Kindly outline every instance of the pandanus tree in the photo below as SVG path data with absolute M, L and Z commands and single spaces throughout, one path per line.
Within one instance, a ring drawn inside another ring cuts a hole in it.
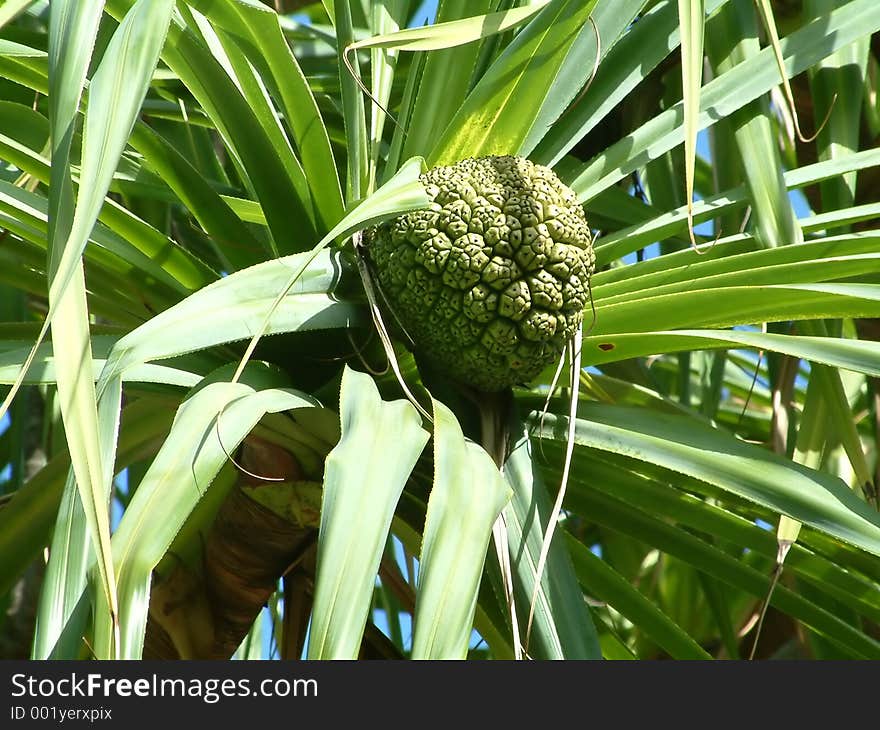
M 4 387 L 0 523 L 0 648 L 6 657 L 561 658 L 880 657 L 880 518 L 877 507 L 880 268 L 877 47 L 880 7 L 874 0 L 572 0 L 370 1 L 263 3 L 252 0 L 8 0 L 0 10 L 0 380 Z

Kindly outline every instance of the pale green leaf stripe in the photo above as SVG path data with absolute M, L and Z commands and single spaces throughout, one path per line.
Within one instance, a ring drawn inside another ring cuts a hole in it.
M 340 388 L 341 439 L 326 460 L 318 548 L 315 595 L 308 649 L 308 659 L 356 659 L 370 607 L 374 583 L 398 500 L 408 478 L 429 437 L 414 407 L 406 400 L 387 402 L 382 400 L 371 377 L 345 367 Z
M 536 599 L 529 651 L 531 657 L 543 659 L 597 659 L 602 657 L 595 629 L 563 541 L 556 539 L 551 544 Z M 536 571 L 548 520 L 557 518 L 552 513 L 552 502 L 534 462 L 528 433 L 517 424 L 517 441 L 504 466 L 503 473 L 513 492 L 509 503 L 504 510 L 516 592 L 516 605 L 521 627 L 526 624 L 535 584 Z
M 0 29 L 14 19 L 18 15 L 28 8 L 36 0 L 5 0 L 4 5 L 0 9 Z
M 84 528 L 87 518 L 79 495 L 73 470 L 68 468 L 50 544 L 50 559 L 47 564 L 38 604 L 31 658 L 40 660 L 49 658 L 53 651 L 73 650 L 65 656 L 76 656 L 80 647 L 64 645 L 56 647 L 65 627 L 73 614 L 87 582 L 87 570 L 94 560 L 95 554 L 89 534 Z
M 870 341 L 823 337 L 812 337 L 772 334 L 735 330 L 675 330 L 613 335 L 609 337 L 585 337 L 582 344 L 585 363 L 594 365 L 648 355 L 702 349 L 745 347 L 777 352 L 832 366 L 863 373 L 875 377 L 880 377 L 880 343 Z M 613 349 L 607 349 L 607 344 L 613 344 Z
M 627 580 L 570 534 L 564 533 L 578 578 L 586 593 L 595 599 L 603 601 L 630 621 L 646 636 L 676 659 L 712 659 L 710 655 L 688 634 Z
M 662 240 L 687 230 L 687 209 L 685 205 L 674 210 L 638 224 L 621 229 L 599 239 L 596 246 L 597 264 L 606 263 L 653 242 Z M 880 165 L 880 149 L 870 149 L 848 156 L 805 166 L 783 173 L 787 188 L 794 189 L 847 173 Z M 694 203 L 694 221 L 699 223 L 746 206 L 749 201 L 745 186 L 740 186 Z M 625 274 L 623 268 L 602 273 L 612 276 L 628 276 L 631 269 L 627 268 Z M 665 266 L 666 257 L 657 257 L 653 265 Z
M 420 559 L 418 590 L 415 609 L 412 659 L 464 659 L 467 654 L 482 573 L 493 525 L 510 496 L 510 490 L 493 460 L 482 447 L 465 439 L 453 412 L 434 399 L 434 482 L 428 503 Z
M 610 147 L 598 158 L 584 167 L 565 169 L 564 178 L 576 192 L 581 201 L 586 201 L 643 165 L 684 141 L 681 122 L 682 108 L 679 104 L 654 118 L 623 140 Z M 880 6 L 873 0 L 854 0 L 819 21 L 815 21 L 786 37 L 781 43 L 789 77 L 798 74 L 845 45 L 880 28 Z M 702 90 L 699 127 L 704 128 L 770 90 L 778 81 L 778 68 L 773 61 L 771 48 L 765 48 L 759 54 L 705 85 Z
M 596 55 L 594 30 L 587 20 L 598 0 L 560 0 L 546 6 L 515 38 L 479 81 L 444 131 L 427 159 L 430 165 L 450 164 L 467 157 L 496 154 L 527 154 L 575 97 L 590 75 Z
M 350 44 L 349 49 L 353 50 L 363 48 L 382 48 L 409 51 L 428 51 L 445 49 L 469 43 L 511 29 L 534 15 L 551 1 L 549 0 L 538 0 L 525 7 L 518 8 L 415 28 L 408 29 L 364 39 Z
M 47 57 L 47 52 L 19 43 L 6 39 L 0 39 L 0 57 L 8 57 L 12 58 L 16 57 L 25 58 L 38 58 L 43 59 Z
M 60 0 L 51 9 L 48 67 L 50 108 L 49 119 L 52 164 L 49 191 L 48 244 L 49 310 L 38 337 L 4 403 L 3 412 L 18 389 L 55 313 L 59 316 L 51 347 L 60 366 L 57 386 L 63 422 L 72 464 L 65 487 L 67 510 L 61 510 L 56 530 L 60 549 L 50 556 L 45 590 L 41 591 L 38 619 L 44 622 L 37 631 L 43 641 L 54 644 L 69 616 L 74 612 L 94 547 L 102 580 L 94 603 L 105 605 L 113 621 L 116 617 L 117 595 L 110 551 L 110 528 L 106 505 L 106 490 L 98 437 L 96 398 L 93 379 L 80 377 L 79 373 L 92 371 L 84 271 L 80 251 L 74 252 L 70 260 L 70 275 L 63 288 L 53 288 L 80 207 L 74 203 L 70 157 L 78 109 L 104 3 L 89 2 L 77 4 Z M 112 651 L 101 658 L 112 658 Z
M 694 186 L 694 172 L 696 161 L 696 146 L 702 81 L 704 25 L 705 21 L 705 0 L 678 0 L 680 32 L 681 61 L 684 125 L 684 136 L 686 195 L 689 210 L 692 210 L 692 205 Z
M 257 392 L 243 383 L 212 383 L 197 392 L 181 405 L 170 431 L 135 493 L 112 539 L 114 560 L 119 578 L 122 658 L 140 658 L 147 618 L 151 573 L 194 508 L 204 495 L 230 454 L 264 414 L 316 406 L 312 399 L 295 391 L 272 389 Z
M 880 555 L 880 516 L 835 477 L 805 468 L 779 456 L 687 418 L 626 407 L 583 403 L 580 408 L 574 436 L 577 444 L 630 457 L 699 479 L 822 531 L 876 555 Z M 567 418 L 547 414 L 542 422 L 537 415 L 535 427 L 543 437 L 561 440 L 567 432 Z
M 138 0 L 116 31 L 89 86 L 89 103 L 83 136 L 83 154 L 80 171 L 80 192 L 69 237 L 49 294 L 63 291 L 71 277 L 99 213 L 120 157 L 136 120 L 166 35 L 174 2 L 170 0 Z

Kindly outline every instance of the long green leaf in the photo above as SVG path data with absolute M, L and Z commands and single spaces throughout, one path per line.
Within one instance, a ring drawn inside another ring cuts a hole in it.
M 54 314 L 58 315 L 56 336 L 53 340 L 54 355 L 60 364 L 58 386 L 62 417 L 71 452 L 71 467 L 65 488 L 67 496 L 55 539 L 58 543 L 41 600 L 44 637 L 57 632 L 75 608 L 76 593 L 81 592 L 92 553 L 90 545 L 98 556 L 101 581 L 100 600 L 105 601 L 113 622 L 117 616 L 116 583 L 110 555 L 110 531 L 103 472 L 99 449 L 96 398 L 93 380 L 78 374 L 92 371 L 84 274 L 81 259 L 82 248 L 74 236 L 79 201 L 74 203 L 70 174 L 72 142 L 76 116 L 102 9 L 102 3 L 84 3 L 78 7 L 62 1 L 54 7 L 50 17 L 50 43 L 49 66 L 50 106 L 49 118 L 52 155 L 52 167 L 49 204 L 49 311 L 37 340 L 7 398 L 13 395 L 25 374 Z M 57 613 L 47 617 L 45 609 L 47 605 Z M 64 286 L 53 288 L 52 284 L 60 279 Z M 68 61 L 72 52 L 81 59 Z M 67 274 L 63 265 L 66 257 L 69 262 Z M 79 43 L 87 52 L 80 54 Z
M 306 78 L 284 36 L 278 15 L 262 3 L 218 3 L 196 0 L 191 4 L 235 37 L 245 51 L 248 58 L 257 68 L 264 69 L 262 77 L 267 83 L 269 79 L 274 83 L 285 117 L 290 123 L 318 216 L 324 230 L 328 230 L 343 214 L 343 201 L 335 161 L 326 127 Z
M 596 4 L 596 0 L 556 0 L 546 6 L 516 37 L 476 85 L 437 142 L 428 158 L 429 165 L 450 164 L 467 157 L 494 154 L 528 154 L 574 98 L 589 78 L 597 52 L 594 32 L 587 20 Z
M 217 382 L 206 385 L 183 403 L 176 416 L 170 432 L 131 500 L 113 537 L 113 555 L 120 587 L 121 657 L 140 658 L 148 611 L 151 574 L 185 521 L 208 489 L 228 457 L 264 414 L 296 409 L 316 407 L 314 400 L 297 392 L 273 388 L 257 391 L 242 383 Z M 107 641 L 107 637 L 98 633 L 95 641 L 100 645 Z
M 551 543 L 536 599 L 529 651 L 531 657 L 548 659 L 593 659 L 601 657 L 596 632 L 572 567 L 571 560 L 562 542 L 556 539 Z M 528 431 L 520 433 L 502 471 L 513 491 L 511 501 L 504 511 L 515 581 L 517 610 L 522 612 L 519 625 L 525 625 L 534 590 L 538 562 L 548 521 L 557 517 L 552 513 L 552 502 L 534 462 Z
M 464 100 L 469 90 L 481 50 L 481 44 L 471 37 L 471 42 L 450 48 L 440 48 L 415 56 L 407 77 L 407 86 L 413 88 L 411 114 L 409 105 L 401 105 L 402 111 L 396 115 L 400 126 L 395 132 L 395 140 L 402 144 L 402 158 L 416 154 L 427 155 L 433 145 L 437 129 L 444 129 Z M 480 17 L 498 4 L 493 0 L 446 0 L 438 6 L 438 13 L 435 23 L 427 29 L 439 34 L 448 22 L 469 16 Z M 478 34 L 487 24 L 473 20 L 479 27 Z M 469 35 L 451 34 L 450 41 Z M 528 9 L 536 11 L 537 7 L 531 4 Z M 508 12 L 519 12 L 518 7 Z
M 606 304 L 597 301 L 595 335 L 608 337 L 618 333 L 636 332 L 652 327 L 660 327 L 665 330 L 694 327 L 725 327 L 767 321 L 783 321 L 793 319 L 811 319 L 823 317 L 880 317 L 880 285 L 869 284 L 806 283 L 789 285 L 734 286 L 651 296 L 650 290 L 643 298 Z
M 880 346 L 877 342 L 821 337 L 812 337 L 766 334 L 741 330 L 676 330 L 676 331 L 613 335 L 609 337 L 599 336 L 584 338 L 583 346 L 585 362 L 595 365 L 659 353 L 739 346 L 782 353 L 833 366 L 877 376 L 880 372 Z
M 876 269 L 877 249 L 880 244 L 880 234 L 872 232 L 842 236 L 826 237 L 800 245 L 753 251 L 749 241 L 736 240 L 720 243 L 700 258 L 690 250 L 664 255 L 665 265 L 661 267 L 651 260 L 626 267 L 627 277 L 621 277 L 619 271 L 599 272 L 593 282 L 595 299 L 606 303 L 626 301 L 635 297 L 748 284 L 790 284 L 849 279 L 874 273 Z
M 94 552 L 88 549 L 88 536 L 81 534 L 76 540 L 62 529 L 51 531 L 55 522 L 62 528 L 78 521 L 65 515 L 72 510 L 83 512 L 76 491 L 66 484 L 70 460 L 67 452 L 62 452 L 17 492 L 15 498 L 0 513 L 0 547 L 9 558 L 3 564 L 3 572 L 0 576 L 0 591 L 7 591 L 19 575 L 37 556 L 39 551 L 50 542 L 58 557 L 50 561 L 44 579 L 43 596 L 39 606 L 32 653 L 32 658 L 45 659 L 51 655 L 60 658 L 78 658 L 84 648 L 81 638 L 86 633 L 88 613 L 77 619 L 75 607 L 83 593 L 89 554 L 94 559 Z M 126 407 L 122 415 L 123 422 L 115 465 L 122 470 L 134 461 L 151 455 L 168 430 L 173 416 L 173 405 L 163 399 L 143 398 Z
M 586 166 L 565 166 L 564 176 L 582 201 L 588 200 L 641 166 L 683 142 L 682 107 L 677 105 L 665 111 L 619 142 L 606 149 L 602 155 Z M 787 75 L 794 76 L 840 48 L 880 28 L 880 7 L 872 0 L 854 0 L 821 20 L 809 24 L 781 40 Z M 772 58 L 773 49 L 767 48 L 706 85 L 702 88 L 699 127 L 704 128 L 770 90 L 778 81 L 778 70 Z
M 779 146 L 770 119 L 769 99 L 761 97 L 732 112 L 728 122 L 733 129 L 755 221 L 756 236 L 761 245 L 771 247 L 800 242 L 804 239 L 787 194 Z M 750 4 L 728 3 L 719 13 L 711 27 L 709 51 L 719 75 L 761 52 L 754 9 Z
M 233 273 L 194 293 L 175 306 L 164 311 L 118 340 L 108 357 L 106 372 L 126 373 L 133 365 L 166 358 L 224 343 L 247 339 L 260 327 L 278 293 L 285 285 L 292 273 L 302 269 L 302 275 L 269 319 L 266 334 L 312 329 L 344 327 L 358 319 L 358 310 L 349 303 L 335 299 L 333 293 L 345 264 L 338 255 L 325 250 L 304 268 L 303 263 L 310 254 L 298 254 L 273 260 Z
M 8 24 L 19 14 L 25 11 L 36 0 L 8 0 L 0 10 L 0 28 Z
M 639 509 L 629 506 L 626 501 L 609 497 L 597 491 L 583 490 L 577 503 L 578 511 L 592 516 L 595 521 L 629 537 L 647 543 L 688 563 L 706 574 L 760 598 L 766 594 L 767 578 L 765 574 L 691 534 Z M 780 584 L 772 596 L 771 604 L 801 621 L 845 649 L 852 658 L 880 658 L 880 643 L 819 606 Z
M 814 123 L 817 127 L 817 158 L 823 160 L 844 157 L 858 150 L 862 110 L 865 93 L 865 80 L 870 50 L 871 37 L 867 35 L 824 59 L 810 70 L 810 89 L 814 107 Z M 820 183 L 822 205 L 825 210 L 844 207 L 853 204 L 857 178 L 854 172 L 840 177 Z M 816 19 L 844 3 L 840 0 L 807 0 L 804 4 L 804 15 Z
M 167 357 L 225 342 L 251 338 L 251 350 L 261 335 L 305 329 L 345 326 L 357 318 L 357 309 L 331 296 L 345 267 L 345 259 L 324 249 L 330 242 L 404 211 L 424 207 L 428 201 L 424 188 L 418 180 L 422 165 L 421 159 L 414 158 L 406 162 L 397 174 L 338 223 L 312 251 L 266 262 L 232 274 L 195 293 L 178 305 L 158 315 L 120 340 L 108 358 L 107 375 L 124 371 L 134 363 Z
M 246 252 L 242 259 L 249 260 L 256 254 L 262 254 L 261 246 L 240 218 L 234 214 L 229 205 L 204 179 L 202 172 L 195 167 L 174 147 L 154 130 L 145 124 L 137 124 L 134 129 L 130 141 L 131 145 L 145 156 L 146 165 L 155 171 L 173 191 L 230 261 L 240 260 L 234 255 L 242 249 Z
M 417 28 L 411 28 L 354 42 L 349 45 L 349 51 L 365 48 L 381 48 L 412 51 L 429 51 L 446 49 L 470 43 L 510 29 L 520 24 L 541 10 L 551 0 L 538 0 L 526 7 L 444 22 Z
M 850 491 L 839 479 L 803 467 L 778 456 L 686 418 L 621 407 L 611 407 L 594 404 L 582 404 L 574 435 L 578 444 L 643 460 L 715 485 L 744 498 L 798 520 L 876 555 L 880 555 L 880 517 Z M 566 419 L 549 415 L 535 427 L 542 436 L 559 440 L 566 431 Z
M 53 343 L 58 364 L 58 388 L 77 489 L 81 498 L 84 514 L 74 509 L 67 513 L 70 548 L 78 567 L 71 570 L 74 583 L 88 561 L 88 550 L 82 535 L 82 519 L 87 524 L 97 553 L 102 594 L 112 625 L 117 619 L 116 585 L 110 554 L 109 519 L 106 508 L 115 444 L 103 444 L 93 380 L 79 374 L 92 372 L 88 315 L 81 257 L 141 104 L 167 30 L 173 2 L 139 3 L 134 6 L 114 35 L 90 83 L 90 105 L 85 122 L 80 169 L 80 187 L 75 207 L 71 208 L 68 155 L 77 105 L 57 107 L 49 122 L 56 139 L 63 139 L 60 155 L 53 154 L 52 181 L 61 187 L 61 198 L 50 194 L 49 214 L 50 274 L 48 325 L 56 315 Z M 50 53 L 50 99 L 65 103 L 51 72 L 53 57 Z M 70 43 L 93 43 L 94 31 L 90 29 L 83 38 L 68 38 Z M 96 31 L 99 14 L 93 8 L 92 28 Z M 117 647 L 108 645 L 106 657 L 112 657 Z M 64 18 L 67 6 L 62 4 L 57 11 Z M 66 63 L 66 56 L 57 60 L 58 65 Z M 72 53 L 79 54 L 80 48 L 73 46 Z
M 716 500 L 697 497 L 687 491 L 699 491 L 699 485 L 689 480 L 683 483 L 681 475 L 670 473 L 662 468 L 612 453 L 581 449 L 575 458 L 577 468 L 568 503 L 569 508 L 580 512 L 584 500 L 593 491 L 598 490 L 648 514 L 679 524 L 718 544 L 731 546 L 733 552 L 747 551 L 764 555 L 769 565 L 777 558 L 778 546 L 771 532 L 717 504 Z M 873 621 L 880 619 L 880 587 L 875 581 L 842 568 L 834 562 L 800 545 L 793 545 L 787 564 L 798 576 Z M 559 464 L 564 446 L 555 442 L 544 442 L 544 448 L 550 464 Z M 865 555 L 870 561 L 874 557 Z
M 704 0 L 678 0 L 679 13 L 682 81 L 683 99 L 686 200 L 692 227 L 692 205 L 694 189 L 694 172 L 696 161 L 696 152 L 700 91 L 702 83 L 705 6 Z
M 102 205 L 121 154 L 131 133 L 165 38 L 173 4 L 172 0 L 147 1 L 139 0 L 117 30 L 89 87 L 89 109 L 86 118 L 83 140 L 83 157 L 80 169 L 80 192 L 63 255 L 58 262 L 50 293 L 60 294 L 68 285 Z
M 577 575 L 586 592 L 594 598 L 605 602 L 632 622 L 651 639 L 677 659 L 705 659 L 712 658 L 687 633 L 622 576 L 569 534 L 565 534 Z
M 346 49 L 354 40 L 351 0 L 339 0 L 334 6 L 334 23 L 337 37 L 339 78 L 342 95 L 343 116 L 347 146 L 347 172 L 345 188 L 345 199 L 349 207 L 368 193 L 368 164 L 369 154 L 367 142 L 367 128 L 364 101 L 361 91 L 361 75 L 356 56 L 353 63 L 346 57 Z
M 222 29 L 216 29 L 202 16 L 196 14 L 196 21 L 207 44 L 220 65 L 226 70 L 248 107 L 252 112 L 296 192 L 298 200 L 302 201 L 302 209 L 296 213 L 308 217 L 301 221 L 303 232 L 318 231 L 309 185 L 301 163 L 296 154 L 271 97 L 265 81 L 235 39 Z
M 317 236 L 306 212 L 307 202 L 301 199 L 271 143 L 263 132 L 253 111 L 248 105 L 226 71 L 191 29 L 186 26 L 181 18 L 175 17 L 169 28 L 168 40 L 162 51 L 162 58 L 188 88 L 217 128 L 233 160 L 240 168 L 256 195 L 266 215 L 277 251 L 291 253 L 310 248 Z M 130 0 L 106 0 L 108 13 L 120 19 L 131 5 Z M 290 224 L 292 218 L 298 222 L 297 227 Z
M 679 45 L 679 34 L 678 12 L 675 0 L 662 0 L 640 15 L 637 22 L 633 22 L 635 14 L 642 10 L 645 3 L 638 0 L 623 2 L 619 0 L 613 3 L 600 3 L 596 8 L 594 16 L 602 43 L 603 57 L 595 78 L 584 94 L 567 113 L 557 120 L 530 157 L 535 161 L 553 167 L 582 139 L 625 98 L 630 95 L 655 67 Z M 711 13 L 728 0 L 706 0 L 706 11 Z M 638 68 L 631 63 L 634 57 L 639 58 Z M 617 24 L 624 21 L 622 28 Z
M 340 393 L 341 440 L 326 459 L 323 498 L 319 536 L 315 595 L 308 650 L 309 659 L 330 658 L 357 658 L 370 606 L 373 587 L 396 505 L 405 483 L 429 437 L 414 407 L 407 401 L 383 402 L 370 377 L 345 368 Z
M 121 235 L 103 223 L 97 222 L 92 232 L 86 249 L 85 260 L 93 266 L 98 266 L 120 277 L 143 284 L 137 294 L 117 284 L 116 288 L 128 298 L 145 298 L 154 309 L 164 309 L 189 292 L 191 286 L 197 282 L 204 283 L 207 274 L 214 275 L 192 256 L 184 254 L 178 256 L 168 249 L 168 240 L 165 238 L 165 249 L 170 259 L 178 259 L 173 263 L 163 256 L 161 247 L 146 251 L 132 243 L 132 237 L 140 241 L 142 235 L 131 236 L 131 228 Z M 47 248 L 48 212 L 48 200 L 41 195 L 27 191 L 4 181 L 0 181 L 0 219 L 18 235 L 43 248 Z M 186 283 L 177 278 L 175 270 L 182 259 L 188 259 L 200 269 L 195 280 L 183 276 Z M 92 267 L 90 276 L 98 275 Z M 162 257 L 161 263 L 153 257 Z M 152 229 L 160 239 L 162 235 Z
M 454 414 L 435 399 L 434 404 L 434 452 L 435 478 L 428 504 L 419 569 L 419 579 L 414 621 L 412 657 L 416 659 L 464 659 L 467 653 L 485 557 L 493 525 L 510 496 L 510 490 L 493 460 L 479 445 L 465 440 Z

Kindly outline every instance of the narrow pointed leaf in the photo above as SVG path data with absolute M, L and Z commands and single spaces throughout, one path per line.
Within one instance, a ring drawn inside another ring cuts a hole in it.
M 705 0 L 678 0 L 679 16 L 681 35 L 680 39 L 683 100 L 686 198 L 689 211 L 691 211 L 694 189 L 694 170 L 696 162 L 696 154 L 700 93 L 702 82 L 704 25 L 705 21 Z
M 446 49 L 476 41 L 494 34 L 501 33 L 519 25 L 542 9 L 551 0 L 539 0 L 526 7 L 518 8 L 415 28 L 411 28 L 354 42 L 349 47 L 351 51 L 362 48 L 384 48 L 409 51 L 426 51 Z
M 880 376 L 880 343 L 869 341 L 821 337 L 810 337 L 770 334 L 740 330 L 676 330 L 676 331 L 615 335 L 608 337 L 597 336 L 584 339 L 583 347 L 585 360 L 594 365 L 664 352 L 674 352 L 698 349 L 740 346 L 782 353 L 824 364 L 864 373 L 876 377 Z
M 643 460 L 710 483 L 825 532 L 875 555 L 880 555 L 880 517 L 835 477 L 808 469 L 769 452 L 684 417 L 595 404 L 582 404 L 575 432 L 578 444 Z M 566 419 L 549 415 L 536 428 L 546 437 L 560 440 L 567 429 Z

